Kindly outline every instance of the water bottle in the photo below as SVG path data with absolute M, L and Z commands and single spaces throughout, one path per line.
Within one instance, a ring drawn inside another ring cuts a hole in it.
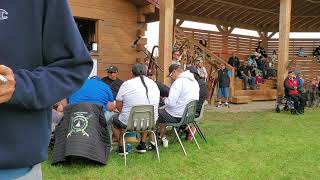
M 128 143 L 126 146 L 126 150 L 129 154 L 132 150 L 132 145 Z

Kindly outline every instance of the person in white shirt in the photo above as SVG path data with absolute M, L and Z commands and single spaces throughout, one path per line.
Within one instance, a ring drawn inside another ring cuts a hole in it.
M 126 129 L 130 112 L 133 106 L 142 105 L 154 105 L 154 114 L 155 122 L 158 118 L 158 106 L 160 99 L 160 92 L 156 83 L 152 80 L 146 77 L 146 69 L 144 65 L 140 64 L 135 64 L 132 69 L 133 78 L 123 83 L 120 88 L 116 98 L 116 106 L 120 114 L 115 115 L 112 117 L 112 121 L 113 127 L 112 126 L 113 133 L 115 137 L 118 141 L 119 147 L 119 154 L 122 155 L 125 153 L 122 146 L 122 129 Z M 146 147 L 145 142 L 147 137 L 147 133 L 141 133 L 141 141 L 137 148 L 138 152 L 142 153 L 146 152 Z
M 186 106 L 188 103 L 194 100 L 199 100 L 199 89 L 200 91 L 199 85 L 194 76 L 189 70 L 183 72 L 182 66 L 177 64 L 172 64 L 169 68 L 169 75 L 174 81 L 170 89 L 168 98 L 164 98 L 165 108 L 159 110 L 159 116 L 158 123 L 160 127 L 160 137 L 165 145 L 168 141 L 164 135 L 166 127 L 166 123 L 180 123 L 181 119 Z

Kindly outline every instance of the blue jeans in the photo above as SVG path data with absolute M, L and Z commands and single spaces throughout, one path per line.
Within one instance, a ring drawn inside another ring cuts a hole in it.
M 250 76 L 252 77 L 244 76 L 242 77 L 244 84 L 246 90 L 248 87 L 254 89 L 255 89 L 256 85 L 256 82 L 255 77 Z
M 104 113 L 107 125 L 107 129 L 109 133 L 110 137 L 110 141 L 112 144 L 112 125 L 111 118 L 115 113 L 113 112 L 107 111 Z

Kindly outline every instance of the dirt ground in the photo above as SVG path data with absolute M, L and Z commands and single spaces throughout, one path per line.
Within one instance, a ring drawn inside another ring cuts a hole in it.
M 224 106 L 219 108 L 214 105 L 209 105 L 207 106 L 207 110 L 217 112 L 248 112 L 267 111 L 275 111 L 275 105 L 276 101 L 256 101 L 248 104 L 230 104 L 230 108 Z

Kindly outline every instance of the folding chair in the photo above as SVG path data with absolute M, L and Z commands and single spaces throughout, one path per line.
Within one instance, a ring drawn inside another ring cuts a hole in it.
M 127 127 L 123 135 L 123 144 L 124 152 L 126 152 L 126 147 L 125 136 L 127 133 L 134 132 L 138 132 L 145 131 L 149 133 L 153 133 L 155 140 L 156 150 L 158 161 L 160 162 L 159 150 L 156 138 L 157 139 L 156 135 L 154 131 L 156 123 L 155 124 L 154 113 L 154 106 L 152 105 L 142 105 L 140 106 L 135 106 L 131 109 L 128 121 Z M 125 163 L 125 167 L 126 165 L 126 153 L 124 153 Z
M 206 101 L 204 101 L 204 103 L 202 105 L 199 117 L 195 118 L 193 123 L 197 130 L 199 135 L 200 135 L 202 139 L 205 139 L 203 140 L 207 143 L 206 137 L 205 136 L 201 130 L 198 124 L 203 117 L 203 114 L 205 110 L 205 106 L 209 103 Z
M 189 124 L 194 122 L 196 110 L 197 104 L 197 100 L 195 100 L 190 102 L 189 102 L 186 107 L 183 114 L 181 121 L 178 123 L 167 123 L 167 126 L 172 126 L 176 136 L 178 140 L 185 155 L 186 157 L 187 155 L 187 154 L 179 136 L 178 132 L 177 131 L 177 127 L 179 130 L 180 126 L 186 125 L 188 128 L 199 150 L 200 148 L 196 139 L 193 132 L 192 131 Z

